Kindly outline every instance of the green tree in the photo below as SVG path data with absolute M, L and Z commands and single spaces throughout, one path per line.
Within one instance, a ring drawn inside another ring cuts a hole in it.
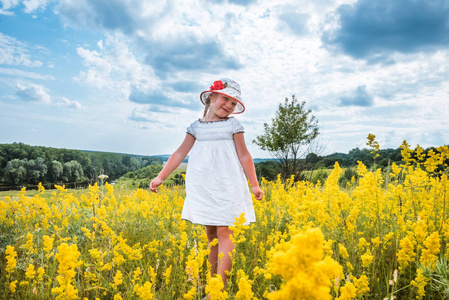
M 69 162 L 72 164 L 72 181 L 77 181 L 81 180 L 84 175 L 83 173 L 83 169 L 81 164 L 77 161 L 73 161 Z
M 50 172 L 50 177 L 53 182 L 57 182 L 61 180 L 61 176 L 63 175 L 63 166 L 59 161 L 53 160 L 51 165 Z
M 62 180 L 65 182 L 73 182 L 78 181 L 82 179 L 83 173 L 82 165 L 78 162 L 74 160 L 72 160 L 72 161 L 64 163 L 63 168 Z
M 24 182 L 26 178 L 26 167 L 25 169 L 26 160 L 14 159 L 10 161 L 8 161 L 8 162 L 5 169 L 5 175 L 6 182 L 10 183 L 17 184 Z
M 308 153 L 304 161 L 305 164 L 308 171 L 309 169 L 310 173 L 308 180 L 310 181 L 313 177 L 313 172 L 317 163 L 318 163 L 320 158 L 319 157 L 318 155 L 312 152 L 313 153 Z
M 26 182 L 36 184 L 40 182 L 45 182 L 48 169 L 43 158 L 39 157 L 35 159 L 36 160 L 31 159 L 27 161 L 26 162 L 24 166 L 26 168 L 27 174 Z
M 278 168 L 279 163 L 277 161 L 273 160 L 269 160 L 261 162 L 255 164 L 255 168 L 256 172 L 258 178 L 264 178 L 267 180 L 274 181 L 276 180 L 279 173 L 279 166 Z
M 348 154 L 348 160 L 351 166 L 357 165 L 360 160 L 365 166 L 370 167 L 371 167 L 373 160 L 371 156 L 370 152 L 368 149 L 364 149 L 360 150 L 359 148 L 355 148 L 351 150 L 350 150 Z
M 278 159 L 282 178 L 284 179 L 288 178 L 293 174 L 296 179 L 300 179 L 304 166 L 299 160 L 303 158 L 310 152 L 309 145 L 319 136 L 318 122 L 316 118 L 312 115 L 310 110 L 305 109 L 306 101 L 298 102 L 294 94 L 290 101 L 287 97 L 284 103 L 279 105 L 278 109 L 275 116 L 272 120 L 272 124 L 264 123 L 264 134 L 256 137 L 253 143 L 257 144 L 262 150 L 269 151 L 274 157 Z

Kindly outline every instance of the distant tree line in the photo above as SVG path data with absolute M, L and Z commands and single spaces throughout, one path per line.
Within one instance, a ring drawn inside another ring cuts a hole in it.
M 142 156 L 136 156 L 124 154 L 101 152 L 93 152 L 77 150 L 61 149 L 38 146 L 32 146 L 21 143 L 14 143 L 12 144 L 0 144 L 0 184 L 9 185 L 48 183 L 63 183 L 80 181 L 85 180 L 91 183 L 95 182 L 100 174 L 104 174 L 108 175 L 110 180 L 117 178 L 128 172 L 137 170 L 149 165 L 162 165 L 162 160 L 156 157 Z

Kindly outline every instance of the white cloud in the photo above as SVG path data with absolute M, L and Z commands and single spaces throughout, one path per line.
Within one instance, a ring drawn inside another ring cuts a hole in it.
M 20 99 L 29 102 L 36 102 L 44 104 L 49 104 L 51 103 L 51 99 L 50 95 L 46 92 L 44 87 L 39 85 L 32 84 L 28 84 L 24 85 L 19 83 L 16 87 L 16 96 Z
M 12 14 L 14 13 L 6 11 L 17 6 L 20 1 L 21 0 L 0 0 L 0 2 L 2 5 L 2 7 L 0 9 L 0 15 L 14 15 Z
M 64 97 L 62 97 L 61 100 L 61 102 L 59 102 L 55 105 L 60 106 L 66 106 L 70 108 L 77 109 L 85 108 L 85 107 L 81 105 L 78 101 L 72 101 Z
M 93 1 L 80 0 L 76 1 L 68 0 L 60 0 L 54 10 L 59 14 L 66 25 L 77 29 L 86 29 L 90 30 L 94 29 L 115 32 L 120 32 L 129 35 L 134 34 L 144 28 L 149 28 L 170 11 L 172 1 L 147 1 L 125 0 Z
M 25 7 L 25 12 L 27 13 L 31 13 L 40 8 L 45 9 L 45 8 L 47 4 L 50 0 L 24 0 L 23 3 Z
M 33 60 L 28 52 L 30 47 L 26 44 L 14 38 L 4 34 L 0 32 L 0 64 L 13 65 L 20 65 L 30 67 L 38 67 L 42 66 L 42 62 L 38 60 Z
M 33 79 L 46 80 L 53 80 L 54 78 L 53 76 L 49 75 L 43 75 L 38 73 L 25 71 L 16 69 L 2 68 L 0 66 L 0 74 L 7 76 L 16 77 L 21 77 Z
M 80 47 L 76 50 L 83 60 L 84 65 L 86 69 L 81 71 L 79 75 L 76 79 L 96 88 L 100 90 L 109 90 L 117 93 L 117 99 L 127 99 L 129 95 L 131 85 L 154 85 L 151 82 L 154 77 L 151 68 L 138 62 L 129 48 L 125 40 L 121 40 L 115 37 L 109 36 L 104 40 L 98 42 L 98 49 L 94 50 L 90 50 Z

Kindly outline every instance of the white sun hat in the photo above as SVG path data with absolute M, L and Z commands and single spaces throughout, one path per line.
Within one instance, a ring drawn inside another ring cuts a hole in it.
M 215 81 L 211 86 L 209 90 L 205 91 L 200 94 L 200 99 L 203 104 L 206 105 L 206 101 L 211 93 L 218 93 L 224 95 L 233 99 L 238 102 L 233 113 L 236 114 L 244 113 L 245 107 L 241 97 L 241 92 L 240 85 L 235 81 L 231 79 L 227 78 L 222 78 L 222 79 Z

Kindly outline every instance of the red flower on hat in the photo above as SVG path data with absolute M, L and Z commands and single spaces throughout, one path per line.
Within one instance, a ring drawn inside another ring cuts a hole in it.
M 224 82 L 220 81 L 216 81 L 212 84 L 214 85 L 211 85 L 210 90 L 221 90 L 225 88 L 226 86 L 227 85 L 222 83 Z

